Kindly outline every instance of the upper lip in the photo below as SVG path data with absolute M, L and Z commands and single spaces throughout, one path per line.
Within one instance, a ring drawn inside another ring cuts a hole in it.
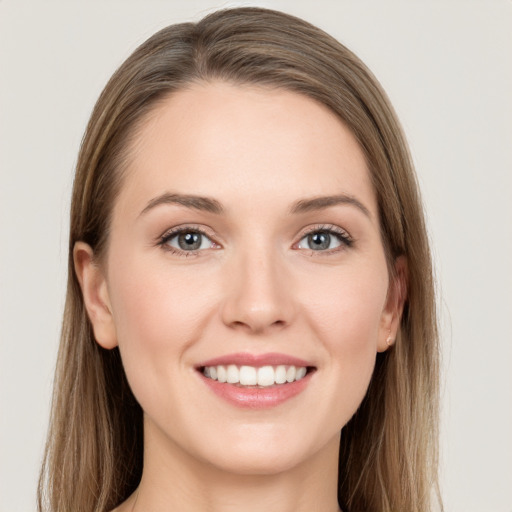
M 255 367 L 283 365 L 301 367 L 313 367 L 312 363 L 303 359 L 290 355 L 278 353 L 255 354 L 245 353 L 235 353 L 213 358 L 203 362 L 196 367 L 198 368 L 202 368 L 206 367 L 224 365 L 251 366 Z

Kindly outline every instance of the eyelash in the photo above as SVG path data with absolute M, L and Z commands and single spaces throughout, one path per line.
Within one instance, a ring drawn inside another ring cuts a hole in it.
M 212 240 L 212 235 L 208 234 L 204 229 L 198 226 L 189 225 L 173 228 L 162 235 L 158 241 L 158 245 L 164 250 L 176 255 L 183 257 L 199 256 L 205 249 L 199 249 L 187 251 L 178 249 L 169 245 L 169 241 L 181 234 L 197 234 L 206 237 L 217 248 L 221 246 Z M 310 235 L 317 233 L 321 233 L 336 237 L 340 241 L 340 246 L 330 249 L 323 250 L 305 249 L 309 251 L 311 255 L 315 254 L 328 255 L 352 247 L 354 243 L 354 239 L 344 230 L 334 225 L 317 225 L 308 229 L 301 234 L 299 241 L 293 244 L 293 248 L 296 248 L 300 242 Z
M 330 224 L 328 225 L 320 225 L 314 226 L 306 230 L 301 236 L 298 242 L 293 246 L 296 246 L 304 239 L 310 235 L 317 233 L 324 233 L 335 237 L 340 241 L 341 245 L 331 249 L 321 250 L 308 249 L 311 255 L 321 253 L 319 254 L 326 255 L 333 254 L 345 249 L 353 247 L 354 239 L 343 229 L 335 225 Z
M 193 250 L 187 251 L 178 249 L 169 245 L 169 241 L 181 234 L 197 234 L 206 237 L 214 245 L 219 247 L 221 246 L 212 240 L 212 235 L 208 234 L 204 229 L 198 226 L 188 225 L 186 226 L 182 226 L 170 229 L 161 236 L 158 241 L 158 245 L 164 250 L 179 256 L 184 257 L 198 256 L 202 250 Z

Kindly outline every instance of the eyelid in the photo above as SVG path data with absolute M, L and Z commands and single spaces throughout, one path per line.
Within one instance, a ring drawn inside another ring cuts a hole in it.
M 318 224 L 306 228 L 301 232 L 293 246 L 293 248 L 298 249 L 298 245 L 304 238 L 313 233 L 320 232 L 325 232 L 337 236 L 340 240 L 342 245 L 339 247 L 322 251 L 316 251 L 310 250 L 313 252 L 327 254 L 338 251 L 353 245 L 354 240 L 347 230 L 344 229 L 339 226 L 332 224 Z
M 339 226 L 332 224 L 319 224 L 317 225 L 309 226 L 302 231 L 299 235 L 301 239 L 308 235 L 312 233 L 324 231 L 324 232 L 328 232 L 340 235 L 340 236 L 348 241 L 353 241 L 353 237 L 349 233 L 348 231 L 344 229 Z
M 216 240 L 218 238 L 211 228 L 203 225 L 189 224 L 182 224 L 168 229 L 156 239 L 156 244 L 165 250 L 178 255 L 191 256 L 197 256 L 207 249 L 200 249 L 187 251 L 181 250 L 166 243 L 171 239 L 180 234 L 190 232 L 198 233 L 208 238 L 215 247 L 211 248 L 217 249 L 223 246 Z
M 207 226 L 198 224 L 193 224 L 183 223 L 185 224 L 180 224 L 167 229 L 160 235 L 158 236 L 157 240 L 160 240 L 169 236 L 177 234 L 184 232 L 191 231 L 197 232 L 203 234 L 209 238 L 217 238 L 217 236 L 213 230 Z

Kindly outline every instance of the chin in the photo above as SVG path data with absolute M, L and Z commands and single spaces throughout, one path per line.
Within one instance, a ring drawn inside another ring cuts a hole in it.
M 275 475 L 286 472 L 305 464 L 314 457 L 327 455 L 335 453 L 337 459 L 339 447 L 339 430 L 330 439 L 324 432 L 319 435 L 312 437 L 310 433 L 291 427 L 286 428 L 269 425 L 263 426 L 261 424 L 256 427 L 250 426 L 235 433 L 217 438 L 221 445 L 208 443 L 208 450 L 202 455 L 209 463 L 226 472 L 243 475 Z M 292 429 L 296 431 L 291 433 Z
M 261 476 L 276 475 L 287 472 L 301 465 L 307 457 L 307 454 L 303 454 L 294 450 L 261 450 L 244 447 L 240 447 L 236 450 L 231 450 L 219 457 L 213 457 L 210 463 L 223 471 L 231 474 Z

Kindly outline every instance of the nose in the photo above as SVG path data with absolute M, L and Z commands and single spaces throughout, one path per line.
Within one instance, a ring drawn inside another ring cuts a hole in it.
M 225 290 L 226 294 L 222 310 L 222 320 L 228 327 L 241 330 L 251 334 L 263 334 L 282 329 L 291 324 L 295 315 L 296 309 L 293 299 L 293 280 L 279 257 L 269 251 L 259 251 L 235 257 L 226 275 Z

